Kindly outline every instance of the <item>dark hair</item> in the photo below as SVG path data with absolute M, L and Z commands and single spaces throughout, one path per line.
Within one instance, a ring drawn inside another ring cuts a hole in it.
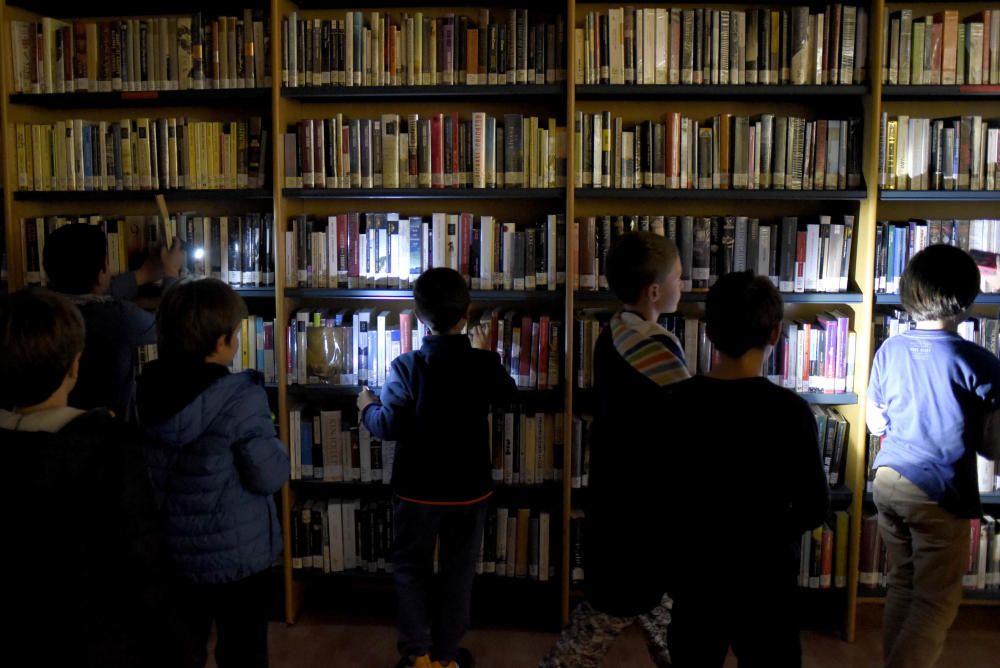
M 954 318 L 962 315 L 974 302 L 979 293 L 980 281 L 979 269 L 970 255 L 957 247 L 937 244 L 928 247 L 913 256 L 901 277 L 900 288 L 901 301 L 904 308 L 914 320 L 922 321 Z
M 775 329 L 783 320 L 783 301 L 781 295 L 768 278 L 746 271 L 727 274 L 719 277 L 708 293 L 706 304 L 706 321 L 707 335 L 716 350 L 729 357 L 738 358 L 753 348 L 766 348 Z
M 91 292 L 107 262 L 107 238 L 100 227 L 86 224 L 69 224 L 55 229 L 45 240 L 43 256 L 43 265 L 51 288 L 66 294 L 86 294 Z
M 413 293 L 416 315 L 434 331 L 440 333 L 447 332 L 466 316 L 470 302 L 469 292 L 464 278 L 452 268 L 436 267 L 425 271 L 419 276 L 414 285 Z
M 205 279 L 176 285 L 165 292 L 161 300 L 156 316 L 159 358 L 187 363 L 201 362 L 215 351 L 219 337 L 225 335 L 227 343 L 248 313 L 245 302 L 230 286 L 216 279 Z
M 76 356 L 84 350 L 85 335 L 84 322 L 77 308 L 63 295 L 41 288 L 26 288 L 12 294 L 0 297 L 0 405 L 8 408 L 34 406 L 51 397 L 62 384 Z
M 652 232 L 637 231 L 626 233 L 617 240 L 608 253 L 607 260 L 607 276 L 609 287 L 624 304 L 635 304 L 640 298 L 643 290 L 655 282 L 662 281 L 673 268 L 679 257 L 676 243 Z

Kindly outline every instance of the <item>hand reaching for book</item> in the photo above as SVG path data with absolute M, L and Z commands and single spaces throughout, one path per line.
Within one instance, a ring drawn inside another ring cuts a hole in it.
M 489 333 L 488 326 L 481 324 L 477 324 L 471 328 L 471 339 L 473 348 L 484 350 L 489 350 Z
M 173 245 L 168 249 L 165 245 L 160 248 L 160 263 L 162 266 L 163 276 L 173 278 L 179 277 L 180 269 L 182 265 L 184 257 L 181 241 L 175 238 Z
M 360 415 L 370 404 L 379 403 L 379 398 L 368 386 L 364 386 L 357 399 L 357 405 Z

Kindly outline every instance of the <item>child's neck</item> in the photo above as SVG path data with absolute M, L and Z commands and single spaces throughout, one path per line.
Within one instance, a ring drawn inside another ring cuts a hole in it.
M 632 312 L 642 316 L 647 321 L 656 323 L 661 313 L 647 300 L 641 300 L 633 304 L 624 304 L 624 310 Z
M 718 352 L 716 361 L 712 365 L 712 369 L 707 375 L 712 378 L 727 380 L 761 377 L 762 373 L 765 351 L 761 349 L 751 349 L 741 357 L 733 358 Z
M 957 332 L 958 326 L 958 320 L 954 319 L 944 319 L 942 320 L 935 320 L 917 321 L 915 325 L 915 329 L 933 331 L 942 331 Z
M 32 406 L 15 408 L 13 412 L 22 415 L 28 415 L 56 409 L 64 408 L 68 407 L 68 401 L 69 389 L 62 385 L 56 392 L 43 402 Z

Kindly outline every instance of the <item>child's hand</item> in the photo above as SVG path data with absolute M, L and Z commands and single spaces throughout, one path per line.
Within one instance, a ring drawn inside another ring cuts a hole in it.
M 163 269 L 163 275 L 167 277 L 175 278 L 179 277 L 180 269 L 183 263 L 184 255 L 180 239 L 175 239 L 172 247 L 168 249 L 166 246 L 161 247 L 160 252 L 160 259 Z
M 357 399 L 357 406 L 360 414 L 363 413 L 368 405 L 380 403 L 378 398 L 371 390 L 368 386 L 364 386 Z
M 482 324 L 477 324 L 471 328 L 472 345 L 475 349 L 488 350 L 490 342 L 489 331 L 487 326 Z

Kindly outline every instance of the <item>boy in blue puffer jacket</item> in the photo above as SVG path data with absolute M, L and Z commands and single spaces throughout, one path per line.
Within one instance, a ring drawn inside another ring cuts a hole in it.
M 244 302 L 227 284 L 208 279 L 176 286 L 164 295 L 157 313 L 158 360 L 149 364 L 139 379 L 137 398 L 140 418 L 151 440 L 146 457 L 157 499 L 165 516 L 170 550 L 180 576 L 181 635 L 188 667 L 203 668 L 207 659 L 207 641 L 213 619 L 217 626 L 216 661 L 220 668 L 258 668 L 267 666 L 268 569 L 281 553 L 281 536 L 273 496 L 289 476 L 289 460 L 275 432 L 260 374 L 250 371 L 232 375 L 228 369 L 239 347 L 238 329 L 247 312 Z

